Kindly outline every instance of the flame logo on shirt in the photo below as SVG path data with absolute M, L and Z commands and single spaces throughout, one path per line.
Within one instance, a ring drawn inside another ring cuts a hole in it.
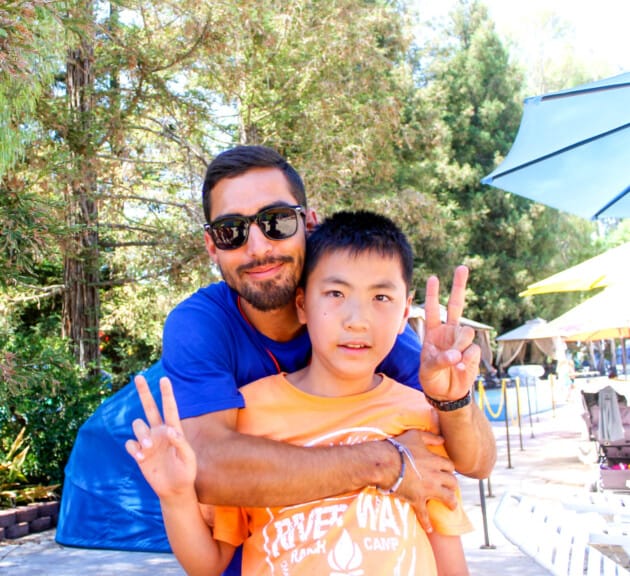
M 363 561 L 363 556 L 359 545 L 353 541 L 347 530 L 344 530 L 336 545 L 328 554 L 328 563 L 332 570 L 329 576 L 360 576 L 364 574 L 364 570 L 360 568 Z

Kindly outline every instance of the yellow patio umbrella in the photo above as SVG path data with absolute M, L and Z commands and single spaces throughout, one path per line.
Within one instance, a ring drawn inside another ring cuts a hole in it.
M 626 339 L 630 337 L 630 284 L 616 284 L 608 287 L 598 294 L 586 300 L 550 322 L 550 325 L 560 333 L 565 341 L 582 342 L 590 342 L 598 340 L 610 340 L 621 339 L 622 345 L 622 356 L 623 374 L 627 374 Z
M 550 322 L 549 326 L 562 335 L 563 339 L 570 341 L 587 341 L 630 337 L 630 284 L 610 286 L 598 294 L 586 300 Z
M 620 284 L 630 285 L 630 242 L 627 242 L 583 262 L 528 286 L 526 290 L 520 293 L 520 296 L 528 296 L 547 293 L 573 291 L 585 291 Z

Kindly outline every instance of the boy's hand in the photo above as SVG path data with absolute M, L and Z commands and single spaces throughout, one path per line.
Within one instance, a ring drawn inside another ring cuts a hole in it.
M 423 390 L 434 399 L 442 401 L 454 401 L 464 397 L 470 390 L 478 373 L 481 352 L 479 346 L 473 343 L 475 333 L 473 327 L 459 325 L 465 302 L 465 290 L 469 270 L 464 266 L 460 266 L 455 269 L 453 284 L 447 308 L 447 321 L 443 325 L 440 319 L 439 294 L 439 280 L 434 275 L 428 278 L 426 287 L 425 308 L 425 335 L 421 355 L 420 380 Z
M 161 378 L 160 385 L 164 415 L 164 421 L 144 377 L 136 376 L 135 382 L 149 426 L 142 419 L 136 419 L 132 425 L 136 440 L 129 439 L 126 443 L 126 450 L 137 462 L 145 478 L 161 500 L 193 492 L 197 470 L 197 466 L 194 452 L 184 436 L 172 388 L 168 378 Z

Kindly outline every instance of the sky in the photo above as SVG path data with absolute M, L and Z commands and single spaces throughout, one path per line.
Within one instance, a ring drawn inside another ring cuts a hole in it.
M 503 39 L 511 39 L 525 56 L 529 54 L 534 55 L 539 51 L 541 38 L 540 23 L 542 15 L 546 12 L 553 12 L 569 25 L 571 29 L 566 33 L 574 39 L 572 49 L 574 54 L 595 79 L 630 71 L 630 46 L 628 42 L 628 24 L 630 20 L 630 0 L 482 0 L 495 23 L 497 31 Z M 412 0 L 423 19 L 445 17 L 454 4 L 455 0 Z

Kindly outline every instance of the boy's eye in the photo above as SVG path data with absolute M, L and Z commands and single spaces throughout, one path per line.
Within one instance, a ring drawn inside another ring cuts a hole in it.
M 326 295 L 331 297 L 334 298 L 339 298 L 343 297 L 343 293 L 341 291 L 337 290 L 330 290 L 326 292 Z
M 377 301 L 384 302 L 388 302 L 392 300 L 390 297 L 390 296 L 383 294 L 378 294 L 380 295 L 376 295 L 375 298 Z

